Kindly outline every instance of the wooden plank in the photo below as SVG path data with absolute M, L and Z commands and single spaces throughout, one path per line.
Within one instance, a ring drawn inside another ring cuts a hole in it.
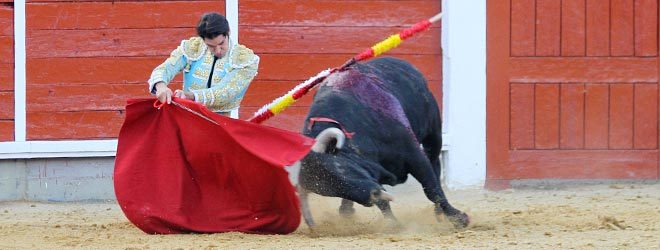
M 5 141 L 14 141 L 14 121 L 12 120 L 0 120 L 0 142 Z
M 14 32 L 13 23 L 13 7 L 4 5 L 0 5 L 0 36 L 13 36 Z
M 154 68 L 165 60 L 167 56 L 154 56 L 152 57 L 101 57 L 79 58 L 34 58 L 27 61 L 28 80 L 29 84 L 53 83 L 78 83 L 82 84 L 97 83 L 145 83 Z M 352 56 L 347 54 L 337 55 L 309 54 L 262 54 L 258 74 L 255 80 L 281 80 L 285 81 L 294 80 L 302 82 L 317 74 L 323 70 L 341 65 Z M 441 80 L 442 59 L 440 55 L 402 55 L 398 57 L 407 61 L 414 65 L 424 74 L 427 79 L 432 81 Z M 77 74 L 70 74 L 73 70 Z
M 511 78 L 511 82 L 523 83 L 544 82 L 561 82 L 572 83 L 595 82 L 658 82 L 658 62 L 656 58 L 615 58 L 589 57 L 587 58 L 511 58 L 510 70 Z
M 291 80 L 304 81 L 326 69 L 340 66 L 354 55 L 350 54 L 340 54 L 336 55 L 332 54 L 260 54 L 260 59 L 259 72 L 255 80 Z M 405 60 L 409 62 L 423 73 L 428 81 L 442 80 L 442 59 L 440 54 L 434 55 L 398 55 L 395 57 Z
M 633 88 L 633 84 L 610 84 L 610 112 L 609 145 L 609 149 L 632 149 L 633 145 L 633 102 L 634 104 Z
M 27 30 L 27 36 L 26 47 L 28 59 L 33 58 L 62 57 L 114 57 L 137 56 L 167 56 L 180 44 L 181 40 L 191 37 L 196 35 L 194 29 L 186 28 L 165 28 L 161 29 L 120 29 L 98 30 Z M 145 37 L 157 37 L 160 39 L 152 39 L 149 43 L 145 42 Z
M 609 86 L 606 84 L 586 84 L 585 89 L 585 149 L 608 149 L 609 133 L 608 125 L 609 123 Z
M 14 55 L 13 36 L 0 36 L 0 63 L 14 63 Z
M 584 84 L 562 84 L 560 92 L 561 96 L 560 111 L 560 148 L 565 149 L 580 149 L 584 148 L 584 125 L 585 89 Z
M 511 0 L 511 56 L 535 56 L 535 36 L 536 24 L 535 16 L 536 12 L 534 0 Z
M 633 56 L 635 51 L 634 46 L 634 29 L 633 0 L 611 0 L 611 35 L 611 56 Z
M 561 1 L 551 0 L 536 0 L 536 42 L 535 51 L 537 56 L 560 56 L 560 43 L 561 21 Z
M 224 1 L 170 1 L 124 2 L 93 2 L 39 3 L 31 3 L 26 5 L 26 14 L 29 21 L 29 29 L 91 29 L 95 30 L 100 29 L 170 28 L 177 27 L 194 28 L 202 14 L 213 11 L 214 12 L 225 13 L 225 6 Z
M 36 30 L 28 31 L 27 50 L 28 58 L 62 57 L 163 56 L 168 55 L 183 39 L 194 36 L 194 30 L 185 28 L 171 28 L 167 29 L 131 29 L 109 30 Z M 304 28 L 269 27 L 241 31 L 241 42 L 259 54 L 270 53 L 341 53 L 356 54 L 378 42 L 393 32 L 398 32 L 396 28 L 357 28 L 338 27 Z M 433 28 L 428 31 L 407 40 L 390 54 L 440 54 L 440 46 L 439 29 Z M 149 43 L 144 43 L 144 37 L 161 37 Z M 272 36 L 272 34 L 293 34 L 301 34 L 294 36 Z M 343 36 L 327 36 L 327 34 L 343 34 Z M 348 37 L 352 38 L 347 42 Z
M 634 149 L 658 149 L 658 88 L 657 84 L 634 84 L 634 130 Z
M 14 88 L 14 66 L 13 64 L 5 63 L 0 63 L 0 91 L 4 91 L 13 90 Z
M 299 0 L 281 0 L 277 1 L 263 0 L 241 0 L 239 6 L 239 23 L 243 26 L 323 26 L 336 26 L 353 27 L 357 26 L 384 27 L 403 27 L 412 25 L 420 21 L 431 17 L 440 12 L 441 2 L 428 0 L 422 1 L 334 1 L 312 0 L 303 1 Z
M 27 3 L 38 3 L 57 2 L 72 2 L 72 0 L 26 0 Z M 117 2 L 117 0 L 75 0 L 75 2 Z M 149 1 L 168 2 L 172 1 L 174 2 L 179 1 L 183 1 L 181 0 L 142 0 L 145 1 Z M 219 2 L 223 2 L 225 0 L 223 0 Z
M 610 5 L 609 1 L 595 0 L 586 0 L 586 56 L 610 56 Z
M 307 54 L 311 53 L 332 54 L 342 53 L 355 55 L 383 40 L 392 34 L 398 33 L 401 29 L 396 27 L 276 27 L 262 27 L 258 26 L 248 29 L 242 29 L 240 33 L 240 42 L 260 54 L 275 53 L 300 53 Z M 440 28 L 433 27 L 428 30 L 404 41 L 399 47 L 388 52 L 389 55 L 412 54 L 441 54 L 440 42 Z M 276 36 L 272 34 L 282 34 Z
M 286 94 L 301 82 L 289 81 L 270 81 L 256 80 L 252 82 L 247 91 L 241 105 L 243 107 L 257 107 L 259 108 L 271 102 L 277 98 Z M 441 81 L 428 81 L 429 88 L 440 106 L 442 98 Z M 292 105 L 294 107 L 309 107 L 313 99 L 313 97 L 316 92 L 316 88 L 315 88 Z
M 28 108 L 27 119 L 27 140 L 47 140 L 70 139 L 93 139 L 116 138 L 124 119 L 123 111 L 95 111 L 73 112 L 33 112 Z
M 635 0 L 634 5 L 635 15 L 634 19 L 635 23 L 634 25 L 635 29 L 634 33 L 635 43 L 635 56 L 658 56 L 658 0 Z
M 510 149 L 514 150 L 525 149 L 533 149 L 535 145 L 534 140 L 534 130 L 535 126 L 534 122 L 535 92 L 533 84 L 512 84 L 510 88 L 511 89 L 510 104 L 511 102 L 510 111 L 511 126 L 510 133 Z
M 658 156 L 658 152 L 653 150 L 536 150 L 529 151 L 510 151 L 511 166 L 517 170 L 515 171 L 502 172 L 498 177 L 505 179 L 627 179 L 655 179 L 657 176 Z
M 122 83 L 143 83 L 146 91 L 146 83 L 151 74 L 152 70 L 168 58 L 166 56 L 156 56 L 152 57 L 96 57 L 82 58 L 78 57 L 68 58 L 32 58 L 27 60 L 27 79 L 30 84 L 41 84 L 62 83 L 73 84 Z M 74 75 L 70 72 L 76 72 Z
M 559 84 L 536 84 L 535 89 L 534 120 L 535 134 L 535 149 L 555 149 L 559 148 Z
M 10 91 L 0 91 L 0 120 L 10 120 L 14 119 L 14 95 L 13 91 L 9 92 Z
M 511 57 L 510 45 L 511 33 L 510 35 L 511 1 L 486 1 L 487 55 L 486 71 L 488 86 L 487 90 L 486 121 L 486 165 L 488 166 L 486 170 L 486 178 L 489 180 L 496 177 L 501 173 L 511 171 L 508 161 L 508 153 L 510 149 L 510 124 L 509 111 L 505 108 L 510 107 L 510 100 L 509 61 Z
M 585 49 L 585 40 L 586 36 L 585 31 L 585 26 L 586 18 L 585 16 L 586 0 L 563 0 L 561 3 L 561 16 L 562 20 L 561 29 L 561 56 L 584 56 L 586 52 Z
M 147 84 L 92 84 L 82 85 L 42 84 L 40 85 L 28 85 L 27 90 L 27 101 L 28 99 L 27 109 L 31 112 L 60 112 L 83 111 L 93 110 L 102 111 L 123 110 L 126 104 L 126 100 L 130 98 L 138 98 L 151 96 L 147 89 Z

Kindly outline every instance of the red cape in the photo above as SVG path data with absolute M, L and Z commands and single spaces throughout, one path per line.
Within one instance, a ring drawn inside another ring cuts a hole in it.
M 286 234 L 295 230 L 300 222 L 299 200 L 283 166 L 290 165 L 308 153 L 313 143 L 313 139 L 291 132 L 218 115 L 199 104 L 187 100 L 175 99 L 182 107 L 171 104 L 158 109 L 153 106 L 155 99 L 130 99 L 126 108 L 126 117 L 119 136 L 114 175 L 114 184 L 117 200 L 128 219 L 144 232 L 164 234 L 193 232 L 206 233 L 237 231 L 241 232 Z

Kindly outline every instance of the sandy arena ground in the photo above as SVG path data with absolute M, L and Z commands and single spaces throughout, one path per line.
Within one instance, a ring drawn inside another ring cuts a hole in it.
M 304 224 L 292 235 L 255 235 L 239 233 L 200 235 L 147 235 L 128 222 L 116 203 L 100 203 L 88 204 L 16 202 L 0 203 L 0 249 L 260 249 L 348 249 L 352 248 L 385 249 L 613 249 L 660 249 L 660 184 L 607 184 L 584 186 L 569 186 L 541 189 L 519 189 L 494 192 L 479 190 L 448 191 L 451 203 L 469 213 L 473 222 L 471 226 L 462 230 L 455 230 L 446 222 L 437 223 L 432 214 L 432 205 L 424 198 L 418 183 L 391 190 L 397 197 L 392 210 L 403 224 L 403 229 L 396 230 L 387 226 L 377 208 L 359 208 L 353 220 L 342 219 L 337 213 L 339 199 L 314 196 L 311 203 L 316 220 L 320 225 L 318 230 L 312 233 Z

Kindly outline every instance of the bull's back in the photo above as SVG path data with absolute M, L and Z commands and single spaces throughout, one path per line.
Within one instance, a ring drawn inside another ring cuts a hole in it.
M 366 62 L 363 66 L 358 66 L 361 72 L 371 72 L 376 71 L 377 75 L 381 76 L 385 87 L 398 100 L 406 115 L 411 127 L 418 136 L 433 128 L 430 127 L 440 126 L 440 121 L 438 105 L 427 85 L 427 81 L 419 70 L 409 63 L 400 59 L 389 57 L 384 57 Z
M 374 133 L 374 130 L 391 128 L 387 121 L 393 122 L 412 129 L 418 138 L 423 137 L 432 129 L 440 126 L 439 110 L 422 74 L 413 65 L 400 59 L 385 57 L 354 65 L 348 72 L 339 72 L 329 76 L 317 91 L 307 119 L 318 116 L 332 118 L 341 122 L 345 126 L 357 131 L 364 130 L 362 134 Z M 309 136 L 316 136 L 325 126 L 315 126 L 316 129 L 302 131 Z

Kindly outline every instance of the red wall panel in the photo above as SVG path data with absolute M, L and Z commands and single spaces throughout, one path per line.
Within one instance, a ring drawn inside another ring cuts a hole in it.
M 254 50 L 262 59 L 257 79 L 248 90 L 242 106 L 241 119 L 249 118 L 253 112 L 280 96 L 285 94 L 294 86 L 328 68 L 339 66 L 354 55 L 395 33 L 440 12 L 440 1 L 421 0 L 403 1 L 359 1 L 289 0 L 277 1 L 255 0 L 240 0 L 239 5 L 240 42 Z M 405 41 L 398 47 L 386 54 L 406 59 L 420 69 L 429 81 L 429 86 L 437 97 L 440 98 L 442 62 L 440 43 L 440 24 L 434 24 L 429 30 Z M 295 111 L 285 110 L 266 124 L 298 132 L 311 99 L 306 97 L 295 104 Z
M 225 1 L 135 1 L 127 2 L 105 1 L 28 1 L 26 8 L 27 22 L 27 140 L 56 140 L 116 138 L 122 122 L 126 99 L 148 96 L 147 83 L 151 70 L 167 58 L 170 52 L 178 46 L 181 40 L 195 35 L 194 27 L 202 13 L 213 11 L 224 13 Z M 174 82 L 181 81 L 179 76 Z
M 0 142 L 5 141 L 14 141 L 14 53 L 14 47 L 13 8 L 12 1 L 5 1 L 5 4 L 0 5 Z

